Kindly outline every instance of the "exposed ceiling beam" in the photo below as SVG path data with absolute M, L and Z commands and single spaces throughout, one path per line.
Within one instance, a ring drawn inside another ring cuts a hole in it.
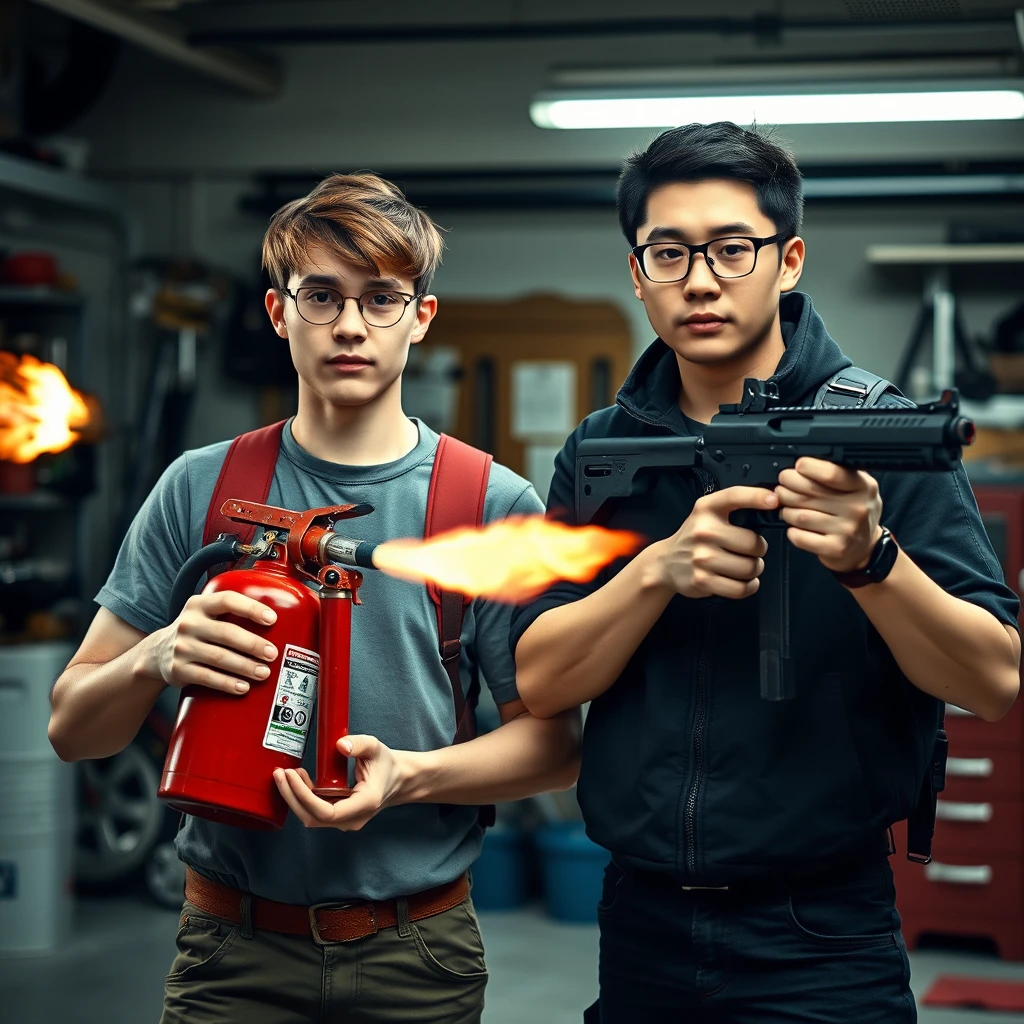
M 173 20 L 141 12 L 132 13 L 96 0 L 33 0 L 38 4 L 52 9 L 100 30 L 119 37 L 172 61 L 219 80 L 237 89 L 255 96 L 270 97 L 280 91 L 281 73 L 274 65 L 229 51 L 197 48 L 187 41 L 185 30 Z

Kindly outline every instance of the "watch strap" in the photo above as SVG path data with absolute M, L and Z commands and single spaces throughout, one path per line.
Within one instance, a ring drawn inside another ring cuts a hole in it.
M 899 550 L 894 537 L 886 527 L 882 527 L 881 535 L 873 548 L 868 563 L 862 568 L 846 572 L 830 571 L 837 580 L 848 588 L 857 588 L 882 581 L 887 577 L 895 562 Z

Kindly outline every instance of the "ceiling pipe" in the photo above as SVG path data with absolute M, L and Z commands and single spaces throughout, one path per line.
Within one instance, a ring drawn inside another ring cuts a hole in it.
M 768 62 L 743 62 L 681 66 L 560 66 L 552 69 L 548 79 L 552 87 L 571 88 L 600 88 L 604 87 L 742 84 L 753 84 L 872 80 L 876 81 L 924 78 L 939 80 L 964 77 L 981 79 L 1015 77 L 1021 73 L 1022 61 L 1015 55 L 957 56 L 925 57 L 909 56 L 898 58 L 811 60 L 796 60 Z
M 219 80 L 242 92 L 262 98 L 272 97 L 281 89 L 281 75 L 279 69 L 269 63 L 224 50 L 200 49 L 188 44 L 185 30 L 172 20 L 144 13 L 132 13 L 109 6 L 99 0 L 33 0 L 38 4 L 55 10 L 69 17 L 116 36 L 167 59 Z
M 1008 17 L 987 17 L 864 21 L 841 18 L 830 20 L 785 20 L 774 15 L 757 15 L 749 18 L 717 17 L 641 17 L 596 19 L 459 23 L 387 23 L 386 33 L 379 24 L 326 22 L 301 25 L 288 23 L 286 19 L 273 24 L 239 26 L 234 18 L 230 25 L 195 27 L 187 34 L 190 42 L 200 44 L 272 43 L 276 45 L 327 44 L 355 45 L 438 42 L 503 42 L 566 38 L 658 36 L 677 34 L 687 36 L 704 35 L 774 41 L 839 34 L 850 39 L 866 36 L 908 36 L 918 41 L 923 35 L 962 38 L 966 33 L 987 32 L 1002 41 L 1008 30 Z

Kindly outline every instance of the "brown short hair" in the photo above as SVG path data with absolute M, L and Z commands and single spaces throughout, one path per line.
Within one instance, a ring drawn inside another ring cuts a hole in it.
M 443 243 L 439 229 L 428 215 L 411 203 L 397 186 L 369 171 L 346 175 L 334 174 L 321 181 L 307 196 L 287 203 L 273 215 L 264 239 L 262 253 L 263 265 L 277 288 L 284 288 L 291 273 L 307 262 L 310 247 L 317 245 L 347 261 L 377 274 L 389 273 L 412 277 L 418 294 L 428 293 L 434 272 L 441 261 Z

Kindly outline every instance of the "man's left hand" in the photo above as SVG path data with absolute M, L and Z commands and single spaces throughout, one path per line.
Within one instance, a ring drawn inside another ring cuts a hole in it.
M 801 457 L 793 468 L 782 471 L 775 492 L 780 500 L 781 517 L 789 526 L 787 537 L 794 546 L 817 555 L 825 567 L 835 572 L 847 572 L 865 567 L 881 534 L 880 522 L 882 505 L 877 482 L 869 474 L 810 457 Z
M 403 777 L 402 751 L 394 751 L 372 736 L 351 735 L 338 741 L 338 749 L 343 755 L 356 758 L 355 783 L 351 796 L 330 801 L 318 797 L 313 791 L 313 783 L 305 769 L 276 769 L 273 774 L 279 790 L 290 808 L 307 828 L 335 828 L 345 831 L 358 831 L 381 810 L 397 801 Z

